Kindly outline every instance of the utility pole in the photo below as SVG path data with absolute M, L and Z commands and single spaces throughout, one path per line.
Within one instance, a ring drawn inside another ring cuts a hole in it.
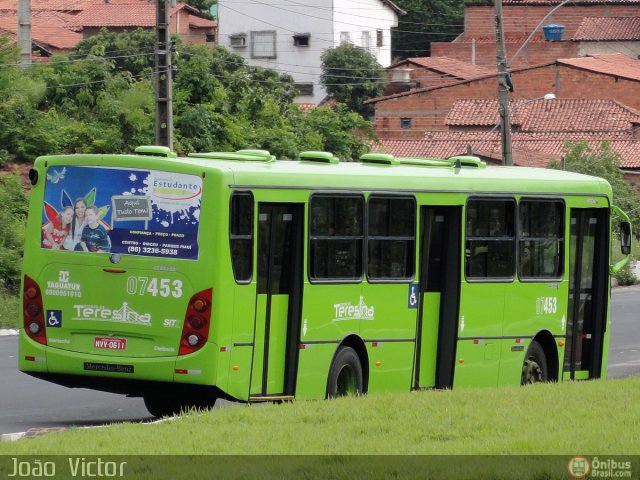
M 31 23 L 30 0 L 18 0 L 18 39 L 20 54 L 20 65 L 24 68 L 32 64 L 32 56 Z
M 497 60 L 499 101 L 500 124 L 503 165 L 513 166 L 512 151 L 511 129 L 509 111 L 509 91 L 513 91 L 510 75 L 506 61 L 502 9 L 502 0 L 494 0 L 495 4 L 495 12 L 497 51 Z
M 172 103 L 172 85 L 171 44 L 169 22 L 170 0 L 156 0 L 156 42 L 155 46 L 156 110 L 155 129 L 156 133 L 155 137 L 157 145 L 166 146 L 173 150 L 173 126 Z

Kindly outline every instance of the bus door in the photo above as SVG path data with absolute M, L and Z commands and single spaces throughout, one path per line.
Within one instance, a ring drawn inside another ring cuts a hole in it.
M 295 392 L 295 377 L 297 366 L 302 288 L 303 204 L 285 204 L 259 203 L 258 214 L 258 248 L 257 255 L 258 271 L 254 342 L 250 399 L 261 399 L 293 396 Z
M 567 317 L 566 340 L 564 363 L 564 378 L 577 379 L 599 378 L 602 364 L 604 334 L 606 327 L 606 319 L 608 292 L 608 234 L 609 216 L 608 209 L 593 209 L 571 209 L 570 223 L 569 296 Z
M 457 339 L 460 285 L 461 229 L 462 208 L 458 206 L 426 206 L 421 208 L 420 263 L 420 297 L 418 316 L 414 388 L 434 387 L 439 388 L 451 388 L 453 384 L 454 363 Z

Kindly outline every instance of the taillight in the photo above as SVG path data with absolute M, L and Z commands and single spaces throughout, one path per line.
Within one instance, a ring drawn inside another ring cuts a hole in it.
M 192 296 L 189 302 L 186 313 L 180 344 L 179 355 L 183 355 L 195 352 L 204 346 L 208 339 L 211 315 L 212 289 L 207 289 Z
M 44 345 L 47 345 L 42 297 L 39 285 L 32 279 L 25 275 L 24 277 L 23 300 L 23 305 L 24 327 L 26 333 L 35 341 Z

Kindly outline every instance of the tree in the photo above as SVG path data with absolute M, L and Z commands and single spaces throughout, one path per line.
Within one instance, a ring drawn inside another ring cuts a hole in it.
M 564 163 L 565 170 L 603 178 L 611 184 L 615 204 L 629 214 L 634 231 L 638 232 L 640 228 L 640 194 L 626 181 L 620 168 L 621 158 L 620 154 L 612 150 L 608 142 L 604 142 L 596 149 L 591 148 L 585 140 L 575 143 L 566 143 L 565 148 L 566 153 Z M 558 162 L 550 162 L 549 168 L 561 169 L 562 165 Z
M 375 109 L 373 105 L 364 105 L 365 100 L 381 96 L 386 82 L 386 75 L 382 66 L 378 64 L 374 56 L 366 50 L 348 43 L 328 50 L 322 56 L 322 70 L 321 81 L 328 93 L 340 103 L 344 103 L 349 109 L 367 118 L 373 115 Z
M 25 224 L 28 200 L 20 183 L 19 176 L 15 175 L 0 175 L 0 203 L 3 207 L 0 211 L 0 290 L 8 290 L 12 293 L 17 293 L 20 283 L 20 275 L 22 260 Z
M 430 42 L 447 42 L 456 38 L 464 29 L 464 0 L 396 0 L 396 4 L 408 13 L 398 18 L 398 27 L 392 30 L 392 58 L 397 59 L 426 56 L 431 54 Z

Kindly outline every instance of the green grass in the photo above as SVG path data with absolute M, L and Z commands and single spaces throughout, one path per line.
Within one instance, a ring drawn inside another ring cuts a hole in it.
M 635 405 L 640 395 L 640 377 L 632 379 L 538 385 L 523 388 L 519 387 L 416 392 L 403 394 L 379 394 L 328 401 L 303 401 L 277 405 L 255 406 L 239 405 L 203 413 L 190 412 L 177 419 L 154 425 L 122 424 L 100 429 L 74 429 L 37 438 L 0 444 L 0 455 L 143 455 L 147 454 L 238 455 L 256 454 L 271 455 L 437 455 L 468 454 L 487 455 L 522 454 L 589 455 L 640 455 L 640 410 Z
M 19 298 L 16 296 L 10 296 L 0 291 L 0 329 L 11 328 L 17 328 L 19 304 Z

